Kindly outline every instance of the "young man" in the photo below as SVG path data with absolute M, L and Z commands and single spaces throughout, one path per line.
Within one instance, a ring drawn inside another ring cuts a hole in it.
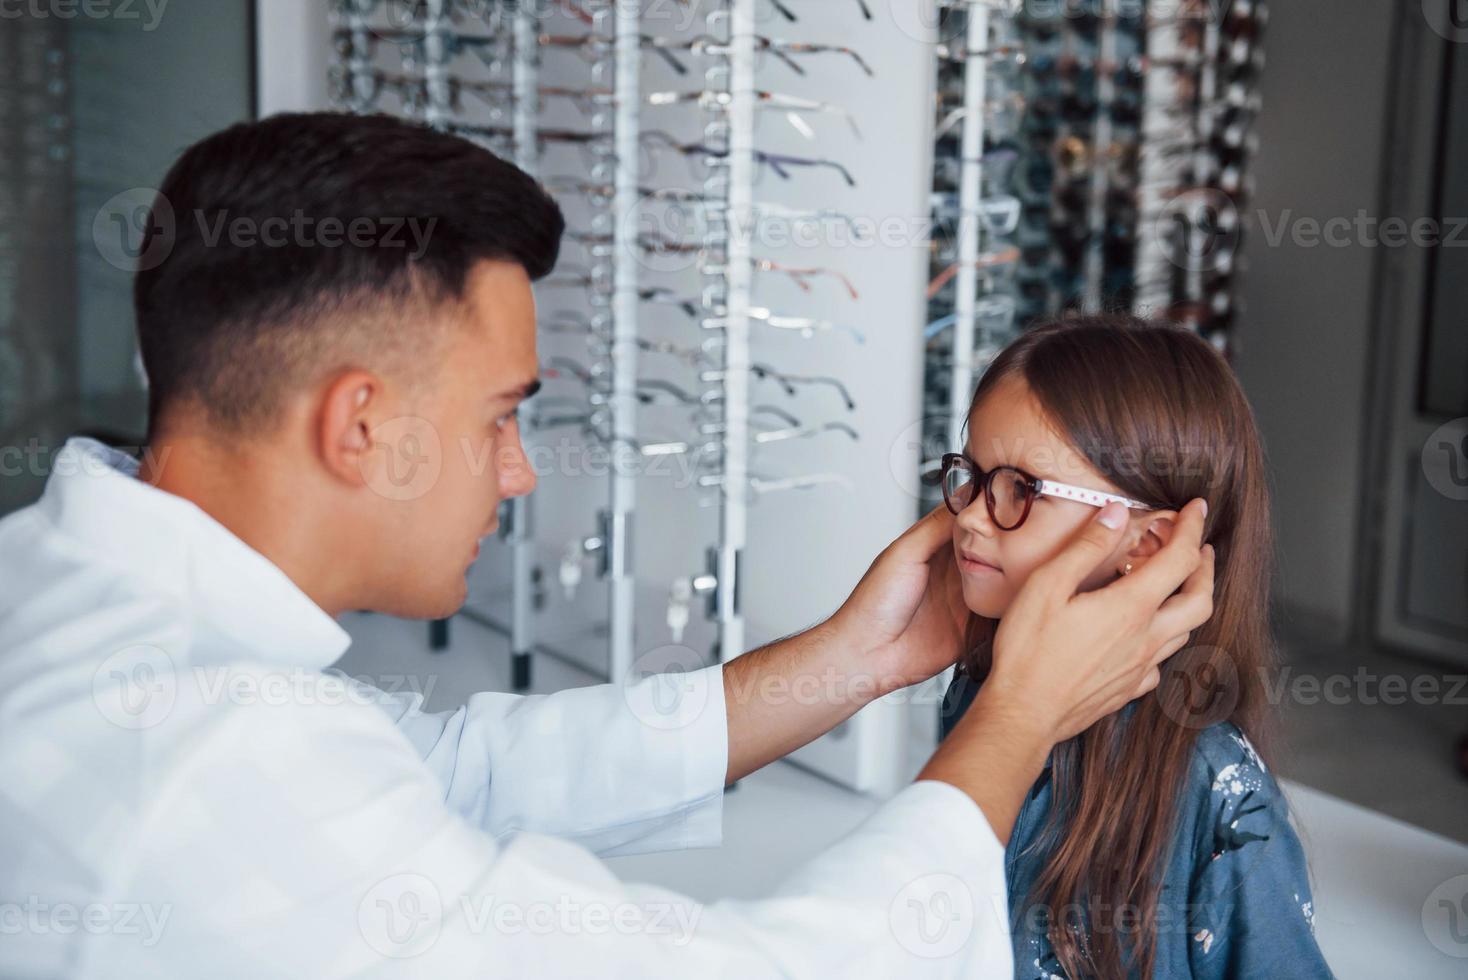
M 349 645 L 334 616 L 358 608 L 412 617 L 446 617 L 465 600 L 465 573 L 502 500 L 534 489 L 513 411 L 538 385 L 532 281 L 553 268 L 563 224 L 557 207 L 527 175 L 468 142 L 386 117 L 287 115 L 229 129 L 187 150 L 162 186 L 134 292 L 141 349 L 150 382 L 150 430 L 142 464 L 86 439 L 66 444 L 40 501 L 0 522 L 0 898 L 12 902 L 0 962 L 3 976 L 435 976 L 1000 976 L 1009 974 L 1002 842 L 1050 747 L 1158 682 L 1155 665 L 1211 612 L 1211 573 L 1196 503 L 1186 510 L 1171 544 L 1140 573 L 1100 593 L 1075 596 L 1077 583 L 1119 535 L 1108 510 L 1032 581 L 1003 623 L 990 684 L 921 775 L 854 833 L 801 868 L 769 900 L 708 905 L 616 880 L 595 857 L 719 843 L 723 787 L 829 730 L 873 698 L 932 676 L 956 660 L 963 606 L 952 565 L 949 515 L 941 506 L 883 551 L 841 610 L 810 631 L 692 674 L 525 697 L 487 692 L 442 715 L 324 671 Z M 843 695 L 815 704 L 763 694 L 835 675 Z

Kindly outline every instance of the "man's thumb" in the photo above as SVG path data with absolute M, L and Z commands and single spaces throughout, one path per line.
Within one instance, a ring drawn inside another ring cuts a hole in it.
M 1125 524 L 1127 508 L 1122 504 L 1113 501 L 1107 503 L 1096 516 L 1095 522 L 1107 529 L 1108 532 L 1120 529 Z
M 1103 507 L 1093 520 L 1084 525 L 1066 548 L 1048 564 L 1058 584 L 1068 589 L 1066 595 L 1071 595 L 1084 579 L 1114 548 L 1126 523 L 1127 507 L 1111 501 Z

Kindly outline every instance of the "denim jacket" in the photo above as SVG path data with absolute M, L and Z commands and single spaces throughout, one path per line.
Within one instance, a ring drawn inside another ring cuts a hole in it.
M 1200 732 L 1177 808 L 1177 838 L 1166 863 L 1157 912 L 1155 978 L 1259 978 L 1303 980 L 1332 977 L 1314 938 L 1313 907 L 1305 857 L 1279 788 L 1245 736 L 1234 726 L 1224 722 Z M 1019 813 L 1005 855 L 1016 980 L 1067 980 L 1046 935 L 1043 908 L 1026 900 L 1046 862 L 1052 842 L 1041 838 L 1052 802 L 1049 761 Z M 972 701 L 978 684 L 960 671 L 945 694 L 940 729 L 944 738 Z

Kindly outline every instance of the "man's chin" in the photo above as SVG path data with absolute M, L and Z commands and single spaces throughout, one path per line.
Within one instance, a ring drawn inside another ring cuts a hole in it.
M 420 619 L 429 620 L 449 618 L 463 608 L 467 598 L 467 583 L 461 574 L 456 585 L 432 592 L 420 592 L 411 595 L 400 593 L 383 603 L 374 611 L 404 619 Z

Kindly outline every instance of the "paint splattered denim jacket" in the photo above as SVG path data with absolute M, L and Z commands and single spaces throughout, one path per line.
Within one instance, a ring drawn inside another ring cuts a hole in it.
M 1314 939 L 1313 907 L 1304 852 L 1289 822 L 1280 789 L 1244 735 L 1226 722 L 1199 732 L 1191 769 L 1178 804 L 1178 838 L 1165 869 L 1159 909 L 1154 978 L 1229 978 L 1290 978 L 1296 980 L 1333 977 Z M 1050 769 L 1048 763 L 1019 813 L 1005 855 L 1016 980 L 1067 980 L 1046 936 L 1042 908 L 1022 905 L 1045 863 L 1047 848 L 1041 837 L 1051 803 Z M 972 701 L 977 684 L 960 671 L 945 694 L 940 729 L 944 738 Z

